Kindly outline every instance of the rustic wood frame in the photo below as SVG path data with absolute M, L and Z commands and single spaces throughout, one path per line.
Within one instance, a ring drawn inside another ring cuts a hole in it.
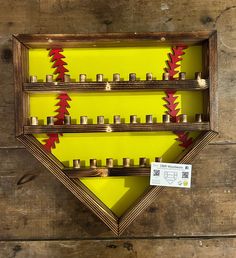
M 38 160 L 84 204 L 104 222 L 116 235 L 120 235 L 135 218 L 141 213 L 154 201 L 164 188 L 150 186 L 144 194 L 119 218 L 96 197 L 79 179 L 73 171 L 68 172 L 60 161 L 51 154 L 45 151 L 42 146 L 31 134 L 35 133 L 70 132 L 104 132 L 107 125 L 101 125 L 93 126 L 91 130 L 90 125 L 62 126 L 38 126 L 33 128 L 28 125 L 29 109 L 29 92 L 46 91 L 52 91 L 56 92 L 67 91 L 86 91 L 88 86 L 94 91 L 119 90 L 125 89 L 128 90 L 156 90 L 173 89 L 186 90 L 186 87 L 190 86 L 191 90 L 204 90 L 204 106 L 209 122 L 198 124 L 176 124 L 172 123 L 168 124 L 152 125 L 148 127 L 145 125 L 110 125 L 114 131 L 167 130 L 200 130 L 202 132 L 192 145 L 185 150 L 176 160 L 176 162 L 183 163 L 190 163 L 194 158 L 218 133 L 217 69 L 217 35 L 216 31 L 205 32 L 174 33 L 170 32 L 152 33 L 123 33 L 83 34 L 69 35 L 55 34 L 13 35 L 14 78 L 15 88 L 16 137 Z M 39 83 L 35 86 L 28 82 L 28 48 L 70 47 L 118 46 L 147 45 L 155 45 L 158 44 L 202 44 L 203 48 L 203 74 L 205 79 L 207 77 L 205 89 L 200 88 L 196 81 L 177 81 L 138 82 L 130 84 L 126 82 L 116 83 L 58 83 L 57 85 L 50 83 Z M 109 172 L 106 167 L 96 170 L 85 170 L 85 175 Z M 135 168 L 133 172 L 138 174 L 145 175 L 149 172 L 147 168 Z M 113 171 L 114 175 L 118 171 Z

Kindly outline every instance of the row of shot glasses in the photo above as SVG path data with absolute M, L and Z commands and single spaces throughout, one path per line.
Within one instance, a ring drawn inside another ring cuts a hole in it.
M 178 116 L 177 121 L 177 122 L 182 123 L 187 123 L 188 119 L 187 114 L 182 114 Z M 165 113 L 162 117 L 162 123 L 171 123 L 171 116 Z M 140 119 L 135 115 L 130 115 L 130 124 L 135 124 L 139 123 Z M 155 119 L 156 122 L 156 118 L 153 118 L 153 115 L 146 115 L 146 118 L 145 123 L 148 124 L 153 124 Z M 113 118 L 113 123 L 116 124 L 122 124 L 122 120 L 120 116 L 121 115 L 114 115 Z M 33 117 L 30 117 L 30 125 L 39 125 L 38 117 L 35 116 L 31 116 Z M 47 116 L 47 125 L 54 125 L 56 121 L 55 117 L 51 116 Z M 203 114 L 195 114 L 195 123 L 199 123 L 203 122 Z M 89 120 L 87 116 L 80 116 L 80 124 L 84 125 L 88 124 L 88 120 Z M 72 124 L 71 120 L 71 116 L 67 115 L 65 115 L 64 120 L 64 125 L 70 125 Z M 97 124 L 106 124 L 104 116 L 97 116 Z
M 80 167 L 85 167 L 85 161 L 81 161 L 80 159 L 74 159 L 73 162 L 73 168 L 78 169 L 82 168 Z M 150 160 L 145 157 L 141 157 L 140 159 L 139 157 L 139 167 L 146 167 L 150 165 Z M 125 168 L 132 167 L 134 167 L 133 163 L 133 159 L 127 158 L 123 158 L 123 162 L 122 166 Z M 117 163 L 117 159 L 115 163 L 113 159 L 114 158 L 107 158 L 106 161 L 106 167 L 109 168 L 118 167 Z M 89 160 L 90 168 L 95 168 L 99 167 L 97 159 L 91 159 Z M 160 157 L 155 157 L 155 162 L 162 162 L 162 158 Z
M 80 74 L 79 77 L 79 82 L 81 82 L 83 83 L 85 82 L 92 81 L 87 79 L 87 75 L 85 74 Z M 113 82 L 118 82 L 122 80 L 119 73 L 115 73 L 114 75 L 113 73 Z M 134 82 L 138 80 L 136 76 L 136 73 L 130 73 L 129 76 L 129 81 Z M 102 74 L 97 74 L 96 77 L 96 82 L 104 82 L 104 75 Z M 152 73 L 146 73 L 146 81 L 151 81 L 155 80 Z M 178 80 L 185 80 L 186 78 L 186 72 L 181 72 L 180 71 Z M 170 80 L 171 78 L 169 73 L 168 72 L 164 72 L 166 73 L 163 73 L 162 78 L 164 80 Z M 37 77 L 36 75 L 32 75 L 31 77 L 30 75 L 30 82 L 33 83 L 37 83 L 38 81 Z M 71 78 L 69 74 L 65 74 L 64 77 L 64 82 L 67 83 L 71 82 Z M 46 82 L 53 82 L 54 80 L 53 75 L 46 75 Z M 195 78 L 196 80 L 200 80 L 202 77 L 202 73 L 200 72 L 196 72 L 195 74 Z

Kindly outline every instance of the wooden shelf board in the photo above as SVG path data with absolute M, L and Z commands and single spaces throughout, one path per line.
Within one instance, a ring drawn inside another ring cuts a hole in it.
M 106 133 L 115 132 L 144 132 L 167 131 L 206 131 L 210 129 L 209 122 L 203 122 L 201 123 L 163 123 L 143 124 L 139 123 L 135 124 L 89 124 L 83 125 L 85 124 L 61 125 L 28 125 L 24 126 L 24 134 L 30 134 L 53 133 L 89 133 L 108 132 Z
M 199 31 L 197 32 L 159 32 L 137 33 L 138 32 L 130 33 L 109 33 L 77 34 L 22 34 L 14 35 L 17 39 L 29 48 L 51 48 L 56 46 L 65 48 L 68 47 L 76 47 L 80 48 L 87 47 L 85 48 L 109 47 L 146 46 L 153 46 L 170 44 L 175 45 L 186 44 L 190 45 L 193 44 L 202 44 L 203 41 L 209 38 L 213 31 Z
M 117 167 L 109 168 L 105 167 L 89 168 L 85 168 L 87 167 L 77 169 L 73 168 L 66 168 L 62 171 L 70 178 L 74 178 L 89 177 L 97 177 L 116 176 L 150 176 L 150 167 L 143 167 L 136 166 L 132 167 L 127 167 L 129 168 L 121 167 Z
M 128 81 L 112 82 L 72 82 L 68 83 L 58 82 L 48 82 L 24 83 L 23 86 L 24 91 L 29 92 L 53 92 L 70 91 L 89 92 L 93 91 L 100 92 L 123 91 L 161 91 L 171 89 L 182 91 L 204 90 L 208 88 L 208 80 L 202 79 L 200 80 L 170 80 L 166 81 L 162 80 L 144 81 L 138 81 L 132 82 Z

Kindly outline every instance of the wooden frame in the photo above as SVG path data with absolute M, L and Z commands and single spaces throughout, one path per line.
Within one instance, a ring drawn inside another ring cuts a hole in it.
M 50 133 L 83 133 L 106 132 L 131 132 L 154 131 L 179 131 L 183 130 L 194 131 L 202 131 L 210 129 L 210 124 L 207 122 L 202 122 L 200 123 L 160 123 L 150 124 L 142 123 L 132 124 L 128 123 L 124 124 L 79 124 L 73 125 L 75 124 L 67 125 L 38 125 L 40 126 L 28 125 L 24 126 L 24 132 L 25 134 Z
M 153 81 L 135 81 L 131 83 L 127 81 L 111 82 L 98 82 L 100 83 L 93 82 L 89 82 L 65 83 L 61 82 L 43 83 L 38 82 L 37 84 L 33 83 L 23 83 L 24 91 L 29 92 L 35 92 L 37 91 L 42 92 L 46 91 L 54 92 L 73 91 L 86 92 L 95 91 L 99 92 L 114 91 L 133 91 L 137 90 L 139 91 L 143 90 L 148 91 L 163 91 L 168 89 L 190 91 L 208 89 L 208 80 L 202 80 L 201 83 L 197 80 L 193 80 L 163 81 L 165 80 L 157 81 L 159 80 Z
M 217 34 L 215 32 L 163 33 L 119 33 L 63 35 L 13 35 L 14 70 L 15 94 L 16 136 L 33 155 L 61 182 L 83 203 L 103 221 L 116 235 L 120 235 L 132 221 L 150 205 L 162 191 L 164 187 L 149 187 L 145 193 L 119 218 L 98 199 L 79 179 L 73 171 L 68 172 L 60 161 L 51 154 L 45 151 L 41 144 L 31 135 L 35 133 L 86 132 L 106 132 L 108 126 L 114 131 L 134 131 L 193 130 L 198 130 L 202 132 L 192 145 L 185 150 L 176 160 L 176 162 L 183 163 L 190 163 L 198 153 L 218 134 L 217 101 Z M 140 82 L 131 83 L 127 82 L 79 83 L 37 83 L 36 85 L 28 82 L 28 48 L 70 47 L 118 46 L 133 46 L 152 45 L 157 44 L 164 44 L 168 43 L 175 44 L 197 44 L 201 43 L 203 46 L 203 72 L 205 80 L 204 88 L 196 80 L 182 81 L 170 81 Z M 88 91 L 88 85 L 90 90 L 94 90 L 98 92 L 128 90 L 132 91 L 141 90 L 148 90 L 152 91 L 170 89 L 187 90 L 200 90 L 204 91 L 204 104 L 209 122 L 197 124 L 197 123 L 178 124 L 174 123 L 149 125 L 145 124 L 105 125 L 81 125 L 29 126 L 27 122 L 29 111 L 29 93 L 43 91 L 59 92 L 64 91 Z M 118 172 L 125 174 L 123 169 L 113 169 L 101 168 L 99 169 L 83 169 L 83 173 L 89 176 L 109 174 L 115 176 Z M 145 175 L 149 172 L 148 168 L 131 168 L 126 170 L 126 174 L 133 174 Z

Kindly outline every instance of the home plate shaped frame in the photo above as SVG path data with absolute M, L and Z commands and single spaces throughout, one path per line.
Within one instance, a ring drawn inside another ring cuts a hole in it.
M 99 133 L 99 134 L 132 133 L 174 132 L 184 149 L 172 162 L 185 164 L 191 163 L 196 155 L 218 134 L 217 103 L 217 31 L 188 32 L 178 33 L 172 32 L 135 33 L 65 34 L 51 34 L 13 35 L 14 74 L 15 96 L 16 137 L 36 159 L 40 161 L 55 177 L 108 226 L 116 235 L 120 235 L 135 219 L 141 213 L 155 200 L 160 197 L 164 187 L 148 186 L 145 190 L 121 215 L 117 215 L 92 191 L 86 185 L 81 178 L 95 176 L 113 177 L 124 176 L 148 177 L 150 173 L 150 166 L 125 166 L 109 167 L 105 165 L 85 167 L 77 169 L 67 167 L 64 161 L 54 155 L 50 148 L 57 143 L 60 134 L 71 134 L 78 135 Z M 159 121 L 151 123 L 126 123 L 115 123 L 111 122 L 82 124 L 78 123 L 64 124 L 63 121 L 67 112 L 57 116 L 57 122 L 53 125 L 35 124 L 30 123 L 31 112 L 31 97 L 35 94 L 67 94 L 94 93 L 110 94 L 124 92 L 131 95 L 135 92 L 148 92 L 154 94 L 158 92 L 164 92 L 167 103 L 167 113 L 171 120 L 168 124 Z M 125 49 L 165 47 L 163 46 L 171 46 L 173 51 L 169 58 L 165 72 L 168 80 L 160 78 L 134 79 L 113 80 L 110 78 L 106 80 L 96 81 L 89 80 L 85 81 L 65 81 L 66 69 L 59 70 L 58 66 L 67 63 L 61 59 L 55 63 L 55 54 L 63 57 L 61 49 L 109 49 L 111 54 L 113 49 Z M 32 49 L 46 49 L 54 59 L 54 68 L 57 68 L 57 81 L 45 82 L 39 80 L 34 82 L 30 78 L 30 59 L 29 54 Z M 173 95 L 176 91 L 181 93 L 185 91 L 192 92 L 201 92 L 203 106 L 202 111 L 204 121 L 180 122 L 178 114 L 177 104 Z M 176 78 L 181 57 L 186 46 L 201 46 L 201 77 L 181 79 Z M 52 135 L 45 145 L 37 138 L 39 134 Z M 189 139 L 187 132 L 197 131 L 197 137 Z M 173 102 L 171 107 L 171 98 Z

